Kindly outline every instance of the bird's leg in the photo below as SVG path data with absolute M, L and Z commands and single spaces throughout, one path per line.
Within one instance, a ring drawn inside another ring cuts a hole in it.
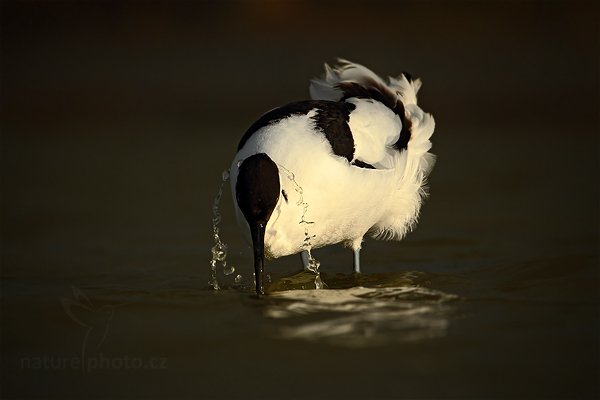
M 360 269 L 360 248 L 354 250 L 354 272 L 358 274 L 361 272 Z
M 302 261 L 303 268 L 305 271 L 309 269 L 309 254 L 307 250 L 303 250 L 300 254 L 301 258 L 301 263 Z
M 360 268 L 360 251 L 363 238 L 361 235 L 361 237 L 354 240 L 348 243 L 349 247 L 353 250 L 354 254 L 354 272 L 357 274 L 361 273 Z

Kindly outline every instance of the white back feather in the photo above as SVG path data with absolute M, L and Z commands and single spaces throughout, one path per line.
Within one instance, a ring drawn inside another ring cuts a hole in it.
M 387 132 L 380 128 L 389 127 L 392 121 L 384 125 L 371 123 L 373 117 L 384 117 L 380 112 L 371 112 L 372 117 L 359 109 L 355 118 L 350 120 L 353 130 L 353 134 L 357 134 L 357 156 L 361 156 L 381 168 L 392 168 L 397 176 L 397 190 L 393 192 L 393 204 L 406 211 L 401 214 L 390 213 L 389 217 L 381 221 L 372 231 L 373 236 L 385 239 L 399 239 L 409 231 L 417 221 L 422 198 L 426 195 L 426 179 L 435 161 L 435 155 L 428 153 L 431 147 L 430 139 L 435 127 L 435 121 L 431 114 L 425 113 L 417 104 L 417 94 L 421 86 L 421 79 L 409 80 L 403 73 L 396 78 L 388 77 L 388 83 L 364 66 L 342 59 L 338 59 L 338 64 L 332 68 L 325 63 L 325 74 L 320 78 L 313 79 L 309 87 L 311 99 L 338 101 L 345 96 L 339 84 L 354 83 L 367 88 L 374 87 L 388 96 L 394 96 L 403 104 L 406 118 L 410 123 L 411 136 L 407 146 L 407 151 L 399 152 L 390 146 L 390 141 L 398 131 L 396 127 L 394 132 Z M 346 99 L 349 101 L 361 105 L 356 100 Z

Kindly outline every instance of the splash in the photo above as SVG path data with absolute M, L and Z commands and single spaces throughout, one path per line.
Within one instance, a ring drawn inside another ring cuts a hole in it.
M 235 267 L 227 264 L 227 245 L 221 241 L 219 227 L 222 217 L 219 208 L 225 182 L 229 181 L 230 173 L 228 169 L 223 171 L 221 180 L 218 191 L 214 199 L 212 210 L 213 214 L 212 220 L 214 245 L 211 249 L 212 257 L 210 261 L 210 279 L 208 283 L 215 291 L 221 288 L 218 281 L 218 264 L 222 266 L 224 275 L 232 275 L 235 271 Z M 304 238 L 301 248 L 305 253 L 304 257 L 307 269 L 315 275 L 314 283 L 316 289 L 322 289 L 324 286 L 319 270 L 320 262 L 315 259 L 311 254 L 312 244 L 311 240 L 317 236 L 309 234 L 309 228 L 314 222 L 306 219 L 309 205 L 304 199 L 302 187 L 297 182 L 294 174 L 286 168 L 278 164 L 278 165 L 285 173 L 288 179 L 292 182 L 299 197 L 296 205 L 302 208 L 302 213 L 299 224 L 304 225 Z M 234 279 L 235 285 L 242 285 L 242 276 L 238 274 Z M 269 284 L 271 280 L 270 275 L 266 274 L 266 280 Z
M 311 252 L 312 246 L 311 240 L 317 236 L 315 235 L 310 236 L 308 227 L 314 223 L 314 221 L 310 221 L 305 218 L 308 210 L 309 204 L 304 200 L 303 189 L 296 181 L 294 173 L 279 164 L 277 165 L 285 171 L 288 179 L 294 184 L 295 190 L 298 194 L 299 198 L 295 205 L 302 207 L 302 215 L 299 224 L 304 225 L 304 239 L 301 247 L 306 253 L 307 264 L 306 268 L 315 274 L 315 289 L 322 289 L 324 285 L 321 278 L 319 270 L 320 262 L 313 257 Z
M 320 262 L 313 257 L 311 253 L 312 243 L 311 245 L 310 238 L 311 238 L 308 232 L 307 228 L 305 228 L 305 238 L 303 244 L 303 250 L 306 251 L 308 263 L 307 261 L 307 269 L 315 274 L 315 289 L 322 289 L 324 286 L 323 282 L 321 278 L 319 270 Z
M 212 223 L 213 227 L 213 232 L 214 246 L 211 248 L 212 258 L 210 262 L 210 279 L 208 283 L 215 290 L 219 290 L 220 288 L 217 278 L 217 265 L 221 264 L 224 275 L 230 275 L 235 272 L 235 267 L 231 265 L 227 265 L 227 245 L 220 240 L 219 229 L 219 225 L 222 219 L 219 208 L 225 182 L 229 181 L 229 169 L 223 171 L 222 178 L 217 194 L 214 200 L 212 209 L 213 213 Z

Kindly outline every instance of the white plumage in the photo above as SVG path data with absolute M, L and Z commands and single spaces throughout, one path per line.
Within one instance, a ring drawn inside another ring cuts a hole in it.
M 410 80 L 404 75 L 384 81 L 364 66 L 340 59 L 335 69 L 325 65 L 325 76 L 311 81 L 310 92 L 313 101 L 293 103 L 265 114 L 246 132 L 231 166 L 231 182 L 238 222 L 255 247 L 255 266 L 257 277 L 257 292 L 262 293 L 262 265 L 259 236 L 264 234 L 264 254 L 274 258 L 306 251 L 307 232 L 312 249 L 341 242 L 355 251 L 355 266 L 358 270 L 358 255 L 364 235 L 382 239 L 400 239 L 411 229 L 417 219 L 423 196 L 426 177 L 433 164 L 434 156 L 428 153 L 431 144 L 429 140 L 434 130 L 434 118 L 417 107 L 416 95 L 421 85 L 420 80 Z M 237 181 L 242 168 L 241 182 Z

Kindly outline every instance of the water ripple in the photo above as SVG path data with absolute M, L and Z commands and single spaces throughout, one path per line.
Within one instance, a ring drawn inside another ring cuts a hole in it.
M 446 336 L 450 316 L 454 308 L 450 302 L 458 299 L 458 296 L 427 288 L 414 286 L 379 288 L 354 287 L 345 289 L 295 290 L 273 293 L 265 312 L 266 317 L 282 322 L 278 327 L 276 336 L 285 339 L 299 339 L 348 347 L 363 347 L 383 345 L 393 342 L 413 342 Z

